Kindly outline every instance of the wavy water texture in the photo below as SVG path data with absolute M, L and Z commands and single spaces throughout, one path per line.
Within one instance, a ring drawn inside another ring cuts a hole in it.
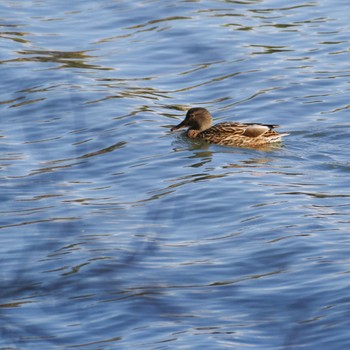
M 0 162 L 1 176 L 0 237 L 1 241 L 0 348 L 169 349 L 179 348 L 236 349 L 346 349 L 350 346 L 348 300 L 350 242 L 348 236 L 350 206 L 348 149 L 349 145 L 349 4 L 342 0 L 311 1 L 299 0 L 290 5 L 278 0 L 240 1 L 203 0 L 163 1 L 77 1 L 71 2 L 7 0 L 0 3 L 0 53 L 1 95 Z M 235 121 L 279 124 L 289 135 L 281 145 L 257 149 L 225 147 L 187 138 L 183 132 L 169 132 L 194 105 L 208 108 L 216 121 Z

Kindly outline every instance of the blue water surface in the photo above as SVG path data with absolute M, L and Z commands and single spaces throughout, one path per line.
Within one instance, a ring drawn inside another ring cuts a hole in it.
M 350 4 L 346 0 L 298 1 L 265 0 L 101 1 L 7 0 L 0 3 L 0 74 L 1 78 L 0 175 L 1 196 L 0 213 L 0 349 L 245 349 L 346 349 L 350 347 L 350 275 L 349 106 L 350 74 Z M 235 121 L 280 124 L 280 131 L 290 133 L 280 145 L 258 149 L 226 147 L 188 139 L 183 132 L 170 132 L 192 106 L 206 107 L 217 121 Z

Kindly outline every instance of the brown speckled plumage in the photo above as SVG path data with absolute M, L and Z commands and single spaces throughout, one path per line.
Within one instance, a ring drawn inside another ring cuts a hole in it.
M 280 142 L 282 137 L 288 135 L 287 133 L 278 133 L 273 129 L 279 126 L 277 125 L 250 123 L 224 122 L 212 126 L 212 116 L 205 108 L 198 107 L 188 110 L 186 117 L 181 123 L 171 129 L 173 131 L 184 127 L 188 127 L 187 133 L 186 133 L 189 138 L 200 138 L 204 139 L 208 142 L 222 145 L 226 145 L 246 147 L 252 147 L 266 145 L 272 143 Z

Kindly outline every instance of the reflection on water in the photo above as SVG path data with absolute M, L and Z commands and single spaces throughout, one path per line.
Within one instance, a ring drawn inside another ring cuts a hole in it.
M 349 5 L 342 1 L 298 1 L 289 6 L 276 0 L 255 1 L 105 2 L 76 2 L 69 4 L 41 1 L 32 6 L 15 0 L 0 3 L 1 74 L 2 78 L 0 148 L 1 189 L 0 226 L 1 246 L 0 348 L 138 348 L 147 349 L 251 347 L 258 349 L 345 349 L 349 346 L 348 295 L 349 247 L 348 230 L 350 207 L 348 186 L 349 162 L 347 154 L 349 135 L 347 118 L 349 81 L 348 52 Z M 202 106 L 212 111 L 217 122 L 234 121 L 280 124 L 290 134 L 280 146 L 259 148 L 226 147 L 189 139 L 182 133 L 171 133 L 169 128 L 179 122 L 191 106 Z
M 110 69 L 108 68 L 102 68 L 98 66 L 85 63 L 84 60 L 88 60 L 88 59 L 93 57 L 86 54 L 86 52 L 71 52 L 55 51 L 33 50 L 27 50 L 23 51 L 20 51 L 17 53 L 21 55 L 21 58 L 16 59 L 12 61 L 19 62 L 42 62 L 44 63 L 49 62 L 53 62 L 59 64 L 58 68 L 70 68 L 93 69 Z M 11 60 L 7 61 L 11 63 Z

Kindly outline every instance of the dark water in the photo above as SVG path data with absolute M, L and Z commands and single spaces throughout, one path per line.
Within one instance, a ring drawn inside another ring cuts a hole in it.
M 349 174 L 350 6 L 348 1 L 207 1 L 99 1 L 7 0 L 0 3 L 0 62 L 1 92 L 0 161 L 1 173 L 0 242 L 1 262 L 0 349 L 283 349 L 346 349 L 350 347 L 350 205 Z M 218 122 L 231 120 L 280 124 L 282 131 L 290 133 L 282 146 L 264 150 L 217 146 L 189 140 L 181 133 L 169 133 L 170 126 L 179 122 L 191 106 L 207 107 Z

